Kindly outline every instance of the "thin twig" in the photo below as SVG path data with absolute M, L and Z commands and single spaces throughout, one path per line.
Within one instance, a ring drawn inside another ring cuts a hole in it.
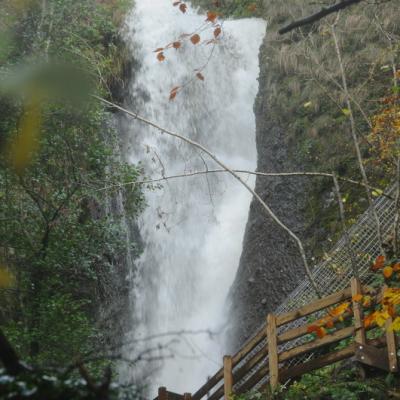
M 364 166 L 360 148 L 356 132 L 356 126 L 348 89 L 347 80 L 345 72 L 341 53 L 335 28 L 335 23 L 331 27 L 332 35 L 334 42 L 340 69 L 345 99 L 349 114 L 350 124 L 350 130 L 357 157 L 358 165 L 366 188 L 369 184 Z M 372 215 L 373 219 L 375 220 L 377 235 L 382 256 L 385 255 L 385 250 L 383 246 L 383 238 L 381 226 L 371 194 L 370 190 L 366 189 L 367 198 L 370 207 L 369 211 Z
M 332 175 L 336 195 L 338 201 L 341 220 L 342 228 L 347 245 L 349 251 L 352 269 L 353 271 L 353 276 L 357 278 L 359 277 L 359 273 L 357 263 L 356 256 L 353 249 L 350 235 L 346 226 L 345 213 L 344 207 L 342 199 L 341 194 L 339 183 L 337 177 L 334 172 Z
M 199 149 L 205 153 L 221 167 L 231 174 L 236 180 L 244 186 L 247 191 L 249 191 L 260 204 L 269 217 L 289 235 L 294 240 L 298 247 L 306 274 L 317 295 L 320 297 L 321 294 L 315 281 L 311 273 L 304 248 L 301 239 L 281 221 L 267 204 L 235 171 L 230 168 L 209 150 L 202 145 L 178 133 L 168 130 L 153 122 L 137 114 L 102 98 L 95 95 L 91 95 L 95 98 L 100 101 L 129 115 L 135 119 L 155 128 L 160 132 L 183 141 Z
M 126 182 L 108 186 L 97 189 L 97 191 L 103 191 L 130 186 L 156 183 L 172 179 L 189 177 L 213 173 L 225 173 L 230 172 L 223 169 L 208 169 L 201 171 L 196 171 L 167 176 L 162 176 L 159 178 L 150 179 L 139 181 Z M 333 174 L 322 172 L 304 172 L 300 171 L 288 172 L 272 173 L 237 169 L 233 169 L 234 172 L 257 176 L 270 177 L 288 177 L 299 176 L 324 177 L 333 178 Z M 337 180 L 364 187 L 382 194 L 381 195 L 391 200 L 395 200 L 392 196 L 386 193 L 380 188 L 368 184 L 367 186 L 362 182 L 348 178 L 336 176 Z

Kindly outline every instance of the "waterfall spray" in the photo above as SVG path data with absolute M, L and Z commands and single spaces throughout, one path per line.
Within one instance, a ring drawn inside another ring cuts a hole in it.
M 151 378 L 150 396 L 154 396 L 155 387 L 163 385 L 176 392 L 191 391 L 219 366 L 224 347 L 223 334 L 225 322 L 224 303 L 238 265 L 250 199 L 250 195 L 230 176 L 223 174 L 209 175 L 165 182 L 162 187 L 146 192 L 148 205 L 140 220 L 140 230 L 145 249 L 139 260 L 133 299 L 132 311 L 135 315 L 132 333 L 135 338 L 157 337 L 152 340 L 141 341 L 132 351 L 144 351 L 148 348 L 160 347 L 152 356 L 161 357 L 155 362 L 141 366 L 142 377 L 136 372 L 137 379 L 144 383 L 144 377 Z M 171 52 L 163 63 L 158 62 L 153 51 L 203 23 L 206 17 L 190 10 L 185 14 L 180 13 L 169 0 L 135 0 L 135 8 L 129 18 L 126 38 L 139 65 L 134 72 L 130 88 L 131 100 L 140 114 L 158 122 L 162 126 L 181 132 L 209 148 L 228 164 L 237 168 L 254 170 L 256 164 L 255 131 L 253 104 L 257 89 L 258 61 L 258 49 L 265 31 L 265 23 L 257 18 L 224 22 L 224 38 L 216 47 L 204 73 L 205 79 L 186 86 L 173 102 L 167 101 L 171 88 L 187 81 L 195 69 L 209 57 L 210 47 L 186 44 L 178 51 Z M 214 169 L 216 163 L 205 158 L 195 149 L 164 136 L 155 135 L 151 128 L 130 120 L 129 125 L 130 146 L 126 150 L 132 162 L 141 162 L 147 176 L 157 177 L 207 168 Z M 167 332 L 177 332 L 181 334 L 156 336 Z

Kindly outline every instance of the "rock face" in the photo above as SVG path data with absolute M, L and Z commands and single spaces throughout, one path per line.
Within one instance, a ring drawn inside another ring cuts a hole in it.
M 291 21 L 305 17 L 318 10 L 319 6 L 305 0 L 286 2 L 279 0 L 264 0 L 262 12 L 268 23 L 267 35 L 260 49 L 260 68 L 259 91 L 255 106 L 258 171 L 266 172 L 313 171 L 334 172 L 358 180 L 360 176 L 355 156 L 343 90 L 336 83 L 342 81 L 338 56 L 331 25 L 337 16 L 331 16 L 314 25 L 280 36 L 276 31 Z M 257 202 L 253 201 L 250 208 L 240 264 L 228 300 L 230 308 L 229 351 L 233 351 L 263 323 L 268 312 L 273 311 L 296 286 L 305 275 L 298 249 L 292 239 L 269 218 Z M 359 138 L 370 133 L 368 118 L 379 110 L 377 99 L 386 96 L 393 84 L 393 73 L 388 70 L 397 65 L 400 55 L 387 40 L 389 31 L 392 38 L 400 34 L 400 9 L 389 2 L 378 6 L 366 3 L 348 8 L 340 13 L 334 29 L 350 92 Z M 331 179 L 297 177 L 291 178 L 273 178 L 257 177 L 256 190 L 283 222 L 301 238 L 309 256 L 320 257 L 340 235 L 340 223 L 337 205 L 332 195 L 333 185 Z M 365 209 L 365 191 L 356 186 L 342 185 L 341 190 L 347 199 L 346 217 L 353 218 Z M 390 174 L 379 170 L 376 162 L 368 171 L 370 182 L 381 186 L 387 184 Z M 360 140 L 364 158 L 374 157 L 365 140 Z
M 243 245 L 243 250 L 237 275 L 230 292 L 231 314 L 236 322 L 231 328 L 229 347 L 233 350 L 255 331 L 264 320 L 267 313 L 275 309 L 295 287 L 304 275 L 304 271 L 297 246 L 284 230 L 275 223 L 257 201 L 252 200 Z M 258 158 L 258 171 L 280 172 L 298 170 L 297 165 L 289 153 L 285 129 L 270 118 L 270 107 L 265 94 L 268 90 L 270 78 L 267 63 L 261 63 L 259 90 L 255 106 L 255 111 L 257 124 L 256 135 Z M 301 236 L 304 231 L 305 207 L 305 192 L 304 188 L 307 183 L 303 178 L 268 178 L 259 176 L 256 181 L 256 191 L 286 225 L 295 233 Z M 260 49 L 260 59 L 265 59 L 266 43 Z
M 335 172 L 341 176 L 360 180 L 360 174 L 355 158 L 344 94 L 340 86 L 342 79 L 332 28 L 333 24 L 353 104 L 353 111 L 364 158 L 373 158 L 373 151 L 362 138 L 370 133 L 370 119 L 380 107 L 376 100 L 387 95 L 393 85 L 393 69 L 398 68 L 400 54 L 390 41 L 400 36 L 400 8 L 389 2 L 374 4 L 367 2 L 349 7 L 338 15 L 332 15 L 313 25 L 298 29 L 282 36 L 276 32 L 294 19 L 301 19 L 318 11 L 322 5 L 305 0 L 259 0 L 257 4 L 257 15 L 266 19 L 268 24 L 267 35 L 260 49 L 260 68 L 259 91 L 255 106 L 257 129 L 258 170 L 264 172 L 312 171 Z M 228 298 L 230 325 L 228 335 L 229 351 L 233 351 L 263 323 L 268 312 L 274 310 L 305 275 L 297 247 L 289 236 L 269 218 L 257 202 L 251 204 L 239 268 Z M 271 178 L 259 177 L 256 182 L 256 190 L 287 226 L 303 240 L 309 258 L 320 258 L 340 235 L 341 226 L 331 178 Z M 365 192 L 361 187 L 341 184 L 341 191 L 346 199 L 346 218 L 354 218 L 366 208 Z M 220 2 L 222 11 L 236 17 L 247 16 L 250 0 L 225 0 Z M 376 167 L 368 169 L 370 183 L 383 187 L 390 181 L 390 174 Z M 191 0 L 207 9 L 216 4 L 211 0 Z

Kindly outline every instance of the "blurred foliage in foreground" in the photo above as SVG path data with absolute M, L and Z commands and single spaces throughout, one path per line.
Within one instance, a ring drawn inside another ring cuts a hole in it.
M 120 311 L 109 309 L 119 298 L 127 295 L 126 268 L 122 259 L 127 252 L 134 256 L 139 251 L 134 243 L 127 249 L 126 230 L 143 207 L 142 194 L 136 186 L 128 186 L 123 190 L 116 188 L 112 191 L 102 188 L 135 181 L 140 173 L 138 168 L 127 163 L 118 156 L 118 137 L 110 116 L 99 103 L 89 97 L 89 93 L 111 98 L 119 95 L 127 55 L 118 34 L 119 26 L 129 2 L 122 0 L 5 0 L 0 5 L 0 160 L 0 324 L 22 358 L 35 366 L 62 365 L 87 352 L 102 348 L 111 342 L 119 327 Z M 122 208 L 130 212 L 126 221 Z M 95 373 L 103 364 L 91 368 Z M 1 384 L 8 378 L 1 376 Z
M 6 374 L 4 370 L 0 370 L 0 395 L 7 395 L 7 399 L 14 400 L 20 399 L 35 400 L 73 400 L 97 400 L 101 399 L 98 393 L 90 390 L 86 381 L 81 378 L 74 378 L 43 373 L 32 373 L 20 375 L 17 377 Z M 128 400 L 138 398 L 134 390 L 112 382 L 107 389 L 107 391 L 103 398 L 109 400 Z

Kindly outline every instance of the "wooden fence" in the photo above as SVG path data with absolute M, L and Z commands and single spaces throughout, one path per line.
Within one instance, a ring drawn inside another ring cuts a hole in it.
M 351 357 L 365 364 L 389 371 L 396 372 L 398 368 L 396 336 L 388 328 L 384 337 L 372 340 L 367 340 L 360 303 L 352 300 L 357 294 L 373 294 L 368 287 L 362 287 L 359 281 L 353 277 L 350 287 L 317 300 L 294 311 L 279 315 L 269 314 L 266 319 L 266 323 L 234 356 L 226 355 L 223 359 L 223 366 L 200 388 L 193 394 L 187 393 L 183 395 L 170 392 L 164 387 L 160 388 L 157 400 L 199 400 L 205 398 L 211 400 L 228 399 L 233 393 L 238 394 L 244 393 L 256 388 L 263 390 L 268 384 L 273 391 L 278 385 L 303 374 Z M 346 312 L 340 318 L 348 321 L 347 327 L 337 323 L 338 328 L 323 337 L 314 339 L 310 336 L 309 328 L 313 324 L 308 321 L 327 311 L 335 305 L 347 301 L 352 302 L 353 313 Z M 352 338 L 347 346 L 338 350 L 334 349 L 332 345 L 346 338 Z M 391 324 L 391 320 L 387 320 L 387 325 Z M 380 297 L 381 293 L 374 296 Z

